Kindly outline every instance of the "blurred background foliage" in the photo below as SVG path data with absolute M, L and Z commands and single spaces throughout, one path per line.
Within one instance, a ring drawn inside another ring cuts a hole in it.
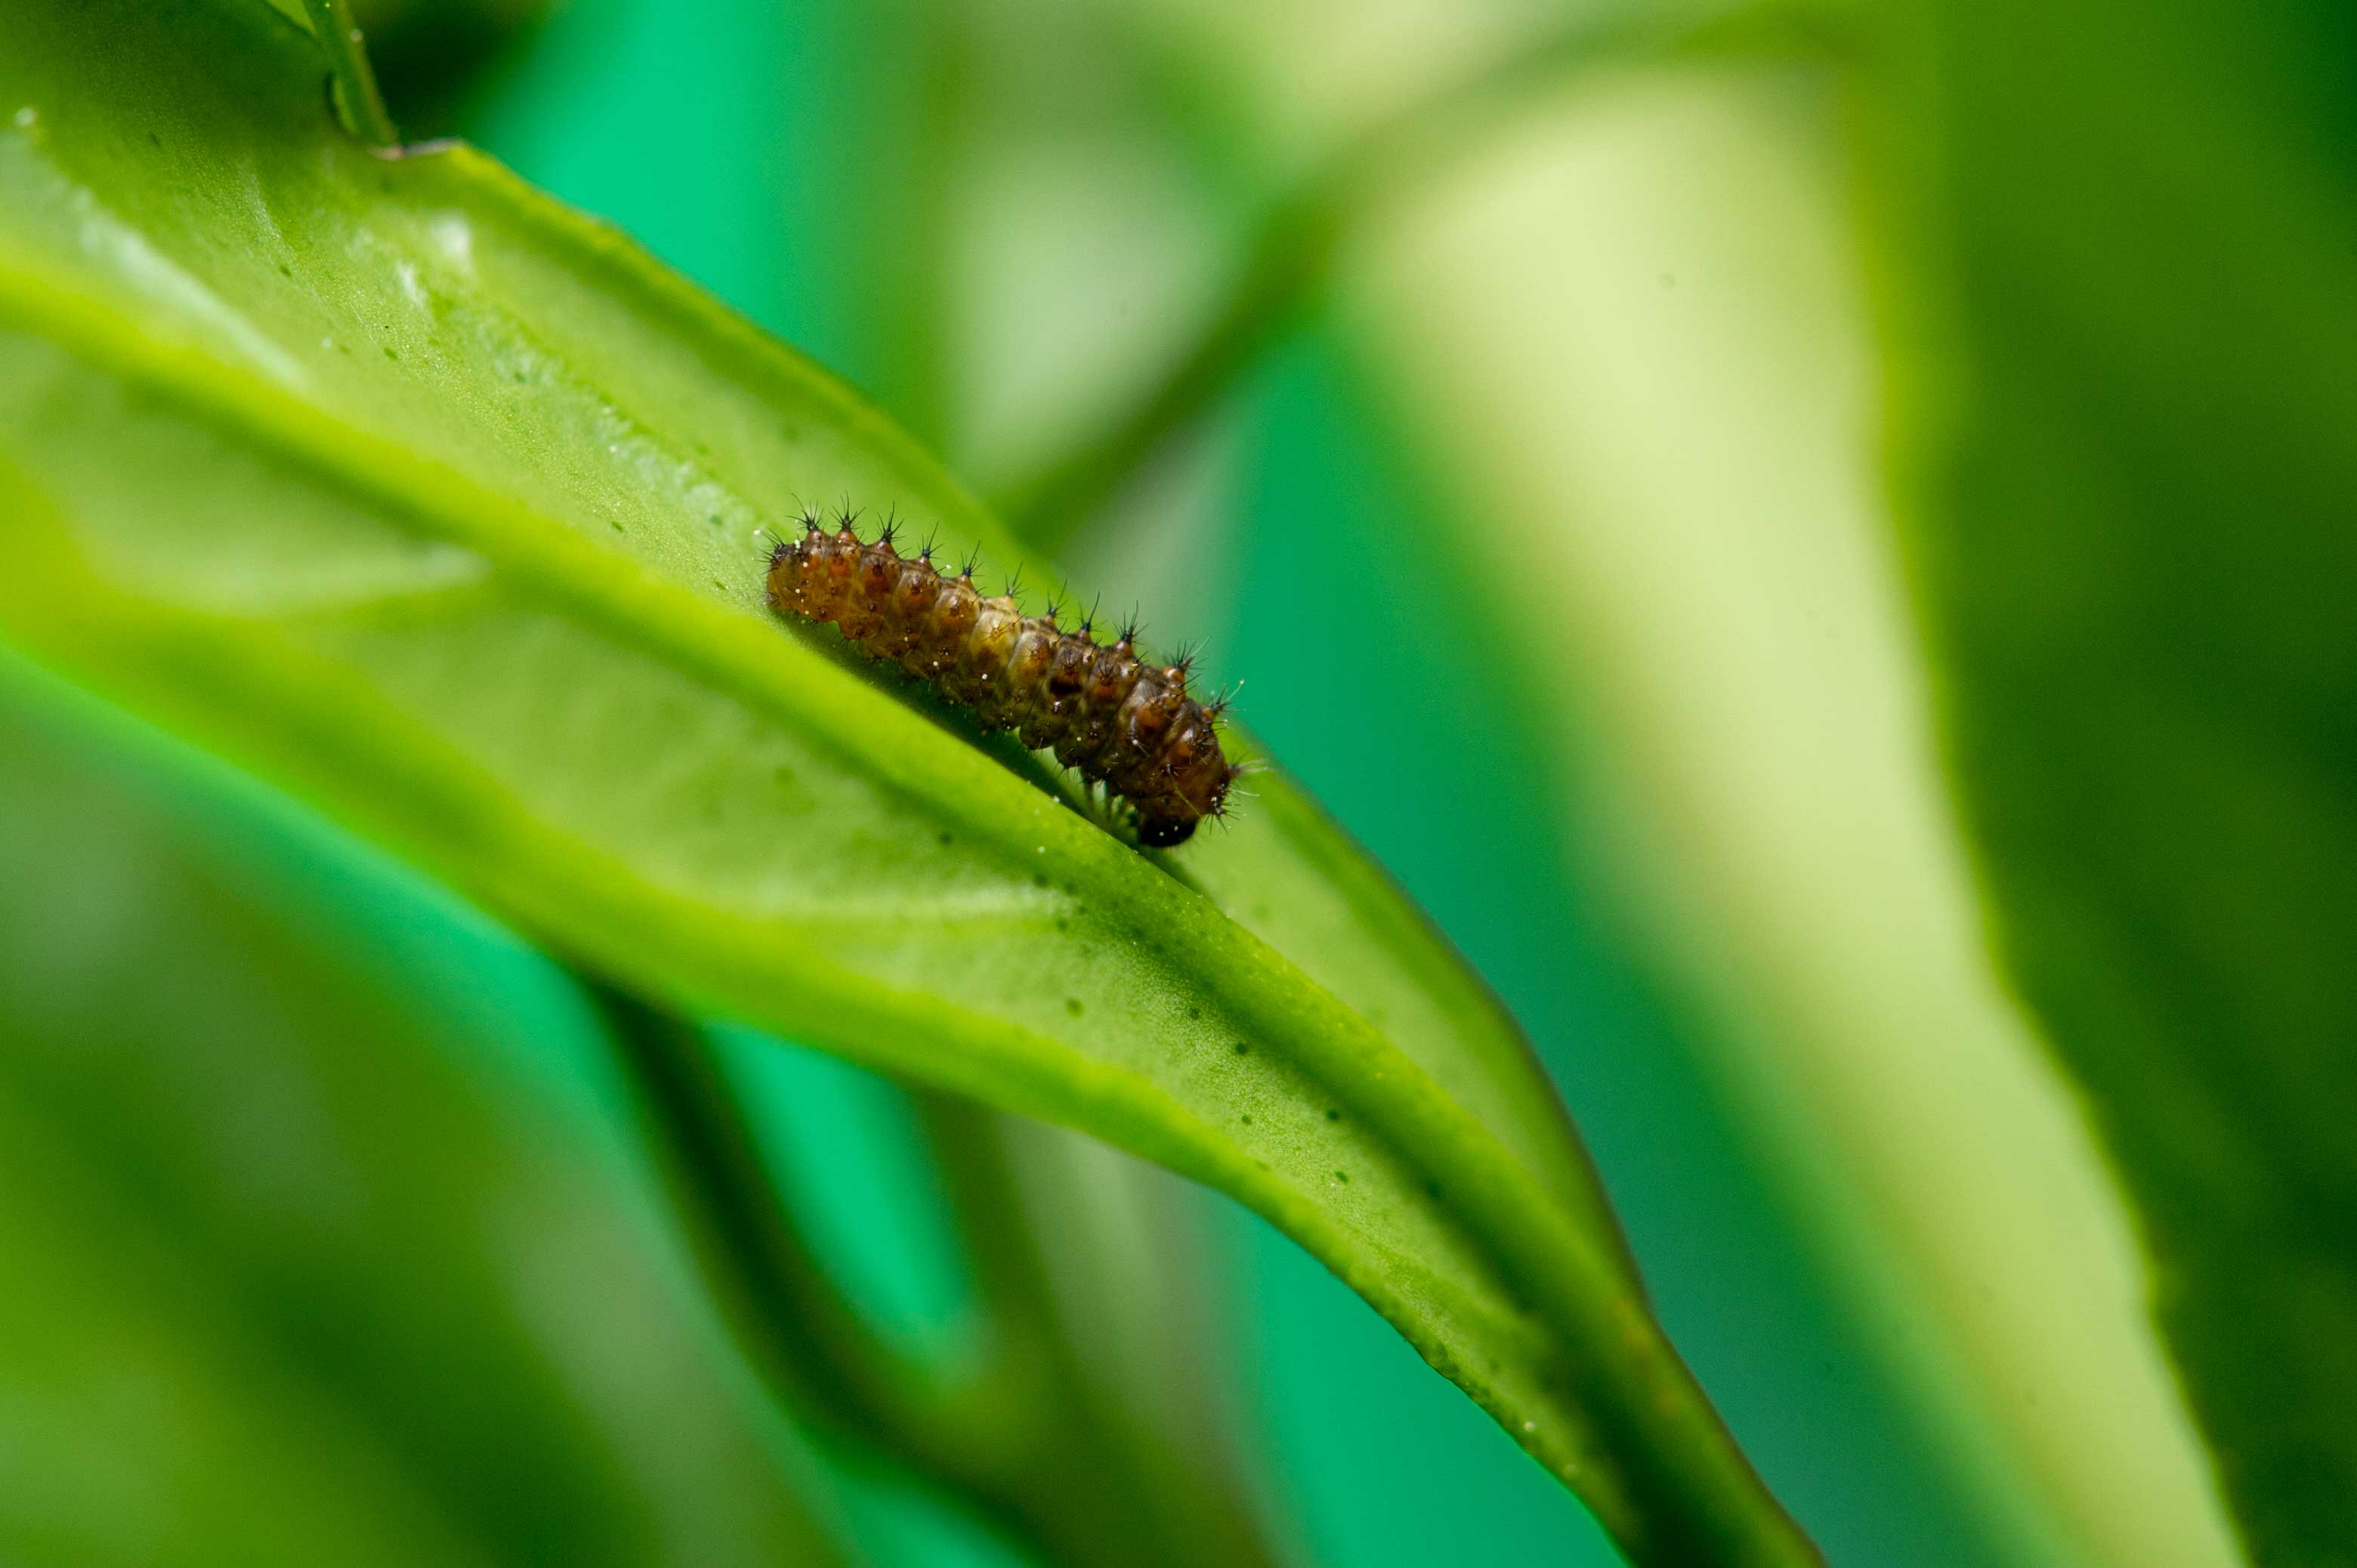
M 1427 908 L 1498 990 L 1543 1052 L 1595 1154 L 1665 1323 L 1762 1474 L 1836 1563 L 2212 1564 L 2235 1560 L 2212 1473 L 2147 1318 L 2132 1222 L 2063 1088 L 1984 949 L 1983 917 L 1933 740 L 1933 695 L 1960 721 L 1959 762 L 2031 1000 L 2082 1039 L 2134 1039 L 2177 1097 L 2114 1093 L 2139 1064 L 2064 1050 L 2130 1150 L 2147 1232 L 2192 1262 L 2169 1277 L 2244 1518 L 2267 1518 L 2285 1562 L 2327 1562 L 2335 1426 L 2282 1452 L 2231 1316 L 2198 1287 L 2304 1262 L 2299 1369 L 2346 1363 L 2349 1095 L 2322 1074 L 2275 1080 L 2266 1101 L 2300 1178 L 2272 1185 L 2177 1134 L 2254 1026 L 2321 1042 L 2345 1021 L 2349 884 L 2311 887 L 2290 977 L 2310 1009 L 2287 1021 L 2205 955 L 2258 940 L 2230 872 L 2193 867 L 2245 934 L 2105 927 L 2104 875 L 2061 876 L 2076 843 L 2133 797 L 2146 802 L 2103 865 L 2148 865 L 2151 907 L 2205 829 L 2177 769 L 2081 778 L 2082 810 L 2041 808 L 2046 775 L 2144 649 L 2175 693 L 2234 666 L 2248 621 L 2152 614 L 2159 587 L 2012 634 L 2023 584 L 2152 583 L 2227 571 L 2201 552 L 2139 563 L 2153 538 L 2216 541 L 2219 496 L 2121 479 L 2182 430 L 2153 409 L 2224 407 L 2188 367 L 2249 361 L 2236 394 L 2255 444 L 2268 410 L 2302 408 L 2241 339 L 2172 348 L 2175 272 L 2107 273 L 2147 236 L 2254 235 L 2238 286 L 2291 277 L 2323 335 L 2310 382 L 2344 389 L 2349 168 L 2286 155 L 2236 170 L 2220 146 L 2260 146 L 2253 107 L 2298 75 L 2291 21 L 2257 43 L 2148 27 L 2104 5 L 2049 35 L 1899 5 L 1702 27 L 1667 7 L 1591 16 L 1553 0 L 382 0 L 361 7 L 393 112 L 411 134 L 456 133 L 667 259 L 869 393 L 989 495 L 1073 577 L 1208 639 L 1257 732 Z M 0 666 L 0 1555 L 33 1562 L 359 1560 L 1001 1563 L 1017 1551 L 937 1484 L 977 1494 L 744 1359 L 659 1202 L 660 1178 L 598 1010 L 507 932 L 258 789 L 11 662 Z M 860 1352 L 977 1359 L 1011 1322 L 1060 1369 L 1057 1409 L 1098 1402 L 1048 1482 L 1123 1524 L 1241 1498 L 1283 1560 L 1353 1564 L 1611 1560 L 1577 1505 L 1359 1302 L 1259 1221 L 1079 1139 L 938 1107 L 773 1040 L 720 1044 L 761 1166 L 794 1197 L 770 1217 L 878 1342 Z M 2346 587 L 2346 541 L 2312 559 L 2317 508 L 2355 496 L 2341 421 L 2293 418 L 2274 468 L 2244 472 L 2283 521 L 2266 557 L 2312 585 Z M 2302 757 L 2320 798 L 2306 828 L 2261 857 L 2346 869 L 2347 687 L 2258 683 L 2275 715 L 2327 714 Z M 2060 256 L 2095 328 L 2064 339 L 2026 306 Z M 2170 969 L 2201 977 L 2184 1026 L 2116 1016 Z M 1932 646 L 2003 674 L 1983 684 L 1926 657 L 1906 575 L 1932 610 Z M 2088 66 L 2136 39 L 2126 86 L 2083 103 Z M 2020 474 L 2068 471 L 2079 510 L 2050 518 Z M 2207 662 L 2190 674 L 2140 640 L 2184 624 Z M 2008 142 L 2026 81 L 2056 129 Z M 1943 532 L 1942 510 L 2013 520 L 1989 539 Z M 2035 190 L 2056 145 L 2083 150 L 2055 195 Z M 2291 649 L 2284 664 L 2340 672 L 2339 644 Z M 2154 1226 L 2167 1213 L 2231 1212 L 2239 1227 Z M 2216 199 L 2180 219 L 2171 169 Z M 973 1223 L 977 1148 L 997 1229 Z M 2139 138 L 2197 103 L 2179 142 Z

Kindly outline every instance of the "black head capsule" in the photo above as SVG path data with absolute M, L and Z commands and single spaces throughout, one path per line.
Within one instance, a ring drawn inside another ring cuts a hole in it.
M 1143 846 L 1154 848 L 1169 848 L 1185 842 L 1195 832 L 1197 823 L 1194 818 L 1153 816 L 1141 818 L 1138 828 L 1139 841 Z

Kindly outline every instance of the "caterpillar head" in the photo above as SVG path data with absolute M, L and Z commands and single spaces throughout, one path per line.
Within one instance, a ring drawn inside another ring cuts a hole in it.
M 1159 848 L 1172 847 L 1185 842 L 1194 833 L 1199 819 L 1192 816 L 1165 816 L 1148 815 L 1140 817 L 1138 827 L 1139 843 L 1146 847 Z

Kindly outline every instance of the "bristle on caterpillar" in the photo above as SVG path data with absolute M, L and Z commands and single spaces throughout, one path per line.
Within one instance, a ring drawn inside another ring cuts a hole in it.
M 1137 656 L 1134 623 L 1110 646 L 1094 641 L 1092 617 L 1076 634 L 1059 629 L 1054 616 L 1025 618 L 1013 593 L 985 598 L 972 585 L 977 560 L 968 556 L 954 577 L 933 567 L 931 546 L 912 559 L 898 553 L 890 523 L 872 543 L 859 539 L 847 507 L 832 530 L 805 513 L 802 539 L 780 542 L 770 556 L 767 596 L 778 612 L 834 625 L 870 659 L 892 660 L 946 699 L 972 707 L 985 729 L 1015 729 L 1027 747 L 1045 750 L 1135 810 L 1140 843 L 1165 848 L 1186 841 L 1204 818 L 1222 815 L 1238 768 L 1227 762 L 1215 730 L 1224 700 L 1206 706 L 1186 693 L 1189 658 L 1157 668 Z

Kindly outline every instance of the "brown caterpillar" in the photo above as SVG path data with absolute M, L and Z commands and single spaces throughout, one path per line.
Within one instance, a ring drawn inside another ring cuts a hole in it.
M 1137 657 L 1132 626 L 1113 645 L 1097 644 L 1086 621 L 1076 634 L 1059 629 L 1053 605 L 1044 616 L 1026 618 L 1010 593 L 986 599 L 973 586 L 973 560 L 953 578 L 933 568 L 930 544 L 910 559 L 899 555 L 888 522 L 874 542 L 862 542 L 845 514 L 832 532 L 805 512 L 802 540 L 780 542 L 770 555 L 767 596 L 775 610 L 834 625 L 871 660 L 891 660 L 945 698 L 974 709 L 985 729 L 1015 729 L 1029 749 L 1053 748 L 1055 757 L 1135 809 L 1141 844 L 1165 848 L 1188 840 L 1202 818 L 1222 816 L 1238 768 L 1228 764 L 1215 730 L 1225 701 L 1200 703 L 1186 693 L 1189 660 L 1157 668 Z

